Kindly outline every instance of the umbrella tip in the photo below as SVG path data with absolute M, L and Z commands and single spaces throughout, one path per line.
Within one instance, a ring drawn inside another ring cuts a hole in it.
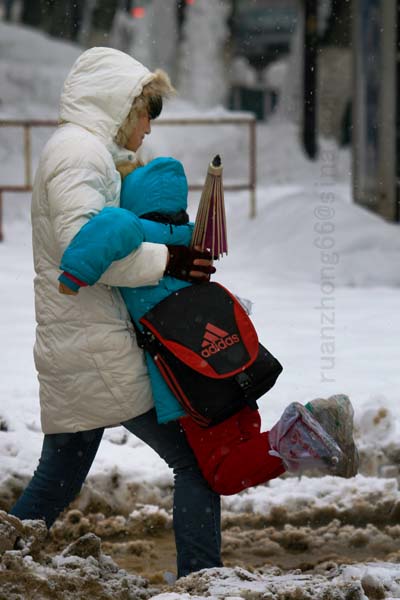
M 221 158 L 219 154 L 218 154 L 213 158 L 212 162 L 212 166 L 217 167 L 221 166 Z

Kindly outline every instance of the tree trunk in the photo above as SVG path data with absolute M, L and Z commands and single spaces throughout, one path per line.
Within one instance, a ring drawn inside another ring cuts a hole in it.
M 130 49 L 130 53 L 133 57 L 142 62 L 150 69 L 161 68 L 165 70 L 170 76 L 173 81 L 175 79 L 178 36 L 178 12 L 176 0 L 152 0 L 152 2 L 145 4 L 145 16 L 140 19 L 135 19 L 134 25 L 135 25 L 133 41 Z
M 24 24 L 35 27 L 40 27 L 42 23 L 42 0 L 24 0 L 22 9 L 21 20 Z
M 179 80 L 179 90 L 183 97 L 202 107 L 211 107 L 226 102 L 227 86 L 226 74 L 228 70 L 226 64 L 225 47 L 229 34 L 227 22 L 229 14 L 230 3 L 226 1 L 204 0 L 187 6 L 185 20 L 183 27 L 183 39 L 180 49 Z
M 97 0 L 95 7 L 92 14 L 92 27 L 95 29 L 107 32 L 109 32 L 111 28 L 113 19 L 118 5 L 118 0 Z
M 347 47 L 351 46 L 352 34 L 352 2 L 348 0 L 332 0 L 330 17 L 329 17 L 325 34 L 322 40 L 322 44 L 326 46 Z
M 305 20 L 304 43 L 303 93 L 303 115 L 302 138 L 304 148 L 307 154 L 311 159 L 315 159 L 317 154 L 317 54 L 318 36 L 317 32 L 318 20 L 318 5 L 317 0 L 305 0 Z

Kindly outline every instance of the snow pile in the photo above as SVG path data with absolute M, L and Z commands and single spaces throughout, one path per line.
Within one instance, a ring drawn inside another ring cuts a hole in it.
M 305 525 L 300 528 L 287 524 L 283 528 L 267 526 L 260 520 L 259 529 L 253 529 L 257 515 L 249 515 L 245 523 L 229 524 L 230 515 L 225 516 L 223 546 L 229 564 L 229 557 L 236 548 L 246 548 L 260 558 L 260 565 L 251 572 L 241 566 L 203 571 L 178 580 L 171 588 L 162 583 L 163 591 L 150 588 L 148 581 L 142 577 L 131 575 L 116 565 L 113 559 L 103 554 L 102 548 L 116 557 L 134 556 L 149 560 L 157 543 L 157 537 L 153 530 L 151 540 L 142 539 L 147 525 L 128 531 L 140 513 L 156 519 L 157 513 L 156 507 L 145 507 L 125 519 L 120 516 L 107 518 L 100 514 L 84 516 L 78 510 L 69 510 L 62 526 L 59 521 L 51 533 L 51 538 L 63 543 L 70 542 L 62 551 L 50 555 L 46 529 L 41 521 L 22 521 L 0 512 L 0 595 L 15 600 L 26 597 L 27 590 L 40 594 L 39 598 L 53 598 L 52 593 L 65 600 L 75 597 L 85 597 L 126 599 L 153 598 L 158 600 L 189 599 L 266 598 L 272 600 L 308 600 L 314 597 L 329 600 L 400 598 L 400 575 L 398 541 L 400 537 L 399 525 L 387 526 L 381 529 L 370 524 L 358 528 L 335 519 L 322 526 Z M 301 569 L 285 569 L 274 565 L 306 555 L 306 566 Z M 354 549 L 368 557 L 364 563 L 355 563 L 351 558 Z M 388 557 L 385 563 L 376 560 L 382 553 Z M 338 561 L 354 563 L 349 566 L 340 565 Z
M 72 43 L 60 42 L 36 30 L 0 22 L 0 119 L 57 119 L 59 98 L 64 80 L 72 65 L 82 50 Z M 23 133 L 21 128 L 8 128 L 0 128 L 0 180 L 1 184 L 20 185 L 24 184 L 23 142 Z M 33 173 L 36 167 L 39 153 L 50 133 L 50 129 L 40 129 L 32 130 Z M 5 198 L 6 211 L 9 201 L 14 205 L 13 218 L 20 218 L 23 213 L 27 214 L 27 202 L 24 196 L 7 194 Z
M 327 600 L 362 600 L 400 597 L 400 568 L 397 554 L 395 562 L 375 562 L 355 563 L 350 566 L 339 565 L 333 559 L 323 562 L 312 570 L 286 570 L 266 564 L 252 572 L 241 567 L 211 569 L 192 574 L 179 580 L 172 586 L 162 585 L 163 589 L 150 587 L 148 581 L 142 577 L 130 574 L 118 567 L 111 557 L 103 553 L 100 538 L 94 533 L 85 533 L 67 545 L 62 552 L 51 556 L 45 548 L 47 532 L 42 521 L 21 521 L 0 511 L 0 596 L 12 600 L 19 600 L 28 596 L 49 600 L 55 597 L 65 600 L 76 598 L 95 598 L 99 600 L 137 600 L 141 599 L 166 600 L 228 600 L 250 599 L 279 600 L 310 600 L 316 598 Z M 324 545 L 339 535 L 343 536 L 346 527 L 339 528 L 339 523 L 333 522 L 327 529 L 324 539 L 314 535 Z M 305 541 L 301 539 L 301 533 L 293 531 L 286 544 L 285 551 L 290 553 L 296 541 L 298 550 Z M 83 518 L 77 511 L 69 511 L 68 518 L 70 524 L 77 523 Z M 350 539 L 350 545 L 363 544 L 362 533 L 357 533 Z M 139 543 L 130 542 L 129 552 L 144 552 Z M 274 532 L 268 529 L 263 532 L 264 538 L 274 538 Z M 369 525 L 371 538 L 380 534 Z M 309 552 L 313 550 L 306 545 L 304 549 Z M 395 537 L 400 535 L 397 526 Z M 287 533 L 291 526 L 285 528 Z
M 0 511 L 0 596 L 9 600 L 16 600 L 27 597 L 27 592 L 31 598 L 70 600 L 77 598 L 95 598 L 99 600 L 113 599 L 117 600 L 150 599 L 158 591 L 154 588 L 149 588 L 148 583 L 144 578 L 126 573 L 115 564 L 111 558 L 102 553 L 100 540 L 94 533 L 87 533 L 66 547 L 61 554 L 51 557 L 44 552 L 47 531 L 42 521 L 21 521 Z
M 252 573 L 238 567 L 233 569 L 221 568 L 195 573 L 177 582 L 175 591 L 159 594 L 152 600 L 202 600 L 206 598 L 212 600 L 238 600 L 242 599 L 261 600 L 311 600 L 317 598 L 321 600 L 363 600 L 385 598 L 400 598 L 400 566 L 396 564 L 378 564 L 371 563 L 346 567 L 334 567 L 326 574 L 304 574 L 299 571 L 284 572 L 276 568 L 265 569 L 261 572 Z
M 33 29 L 0 22 L 0 100 L 0 118 L 22 118 L 26 117 L 51 119 L 57 117 L 57 110 L 59 98 L 63 82 L 72 64 L 80 54 L 82 50 L 72 43 L 60 42 Z
M 288 524 L 279 527 L 265 526 L 261 515 L 247 515 L 246 519 L 242 514 L 234 521 L 232 516 L 224 516 L 223 547 L 226 566 L 239 566 L 246 567 L 250 564 L 259 569 L 266 565 L 274 565 L 283 569 L 300 568 L 304 571 L 315 569 L 321 564 L 332 561 L 342 564 L 352 564 L 358 559 L 375 561 L 380 560 L 391 562 L 399 562 L 399 525 L 393 525 L 380 528 L 371 524 L 356 526 L 334 519 L 321 526 L 314 526 L 313 524 L 300 526 Z M 328 511 L 325 517 L 329 518 Z
M 336 518 L 349 523 L 377 523 L 388 521 L 390 513 L 394 515 L 400 510 L 400 495 L 396 479 L 372 479 L 359 475 L 348 480 L 328 476 L 312 478 L 303 477 L 295 482 L 292 477 L 271 480 L 268 485 L 246 490 L 239 495 L 223 498 L 223 506 L 234 513 L 252 512 L 262 515 L 263 523 L 274 525 L 316 523 L 323 523 Z
M 171 509 L 167 510 L 159 506 L 153 505 L 136 503 L 136 508 L 126 517 L 120 514 L 107 517 L 101 512 L 84 513 L 76 508 L 68 511 L 64 519 L 58 520 L 54 525 L 51 531 L 52 539 L 57 541 L 76 539 L 90 531 L 94 533 L 103 540 L 114 539 L 119 536 L 128 539 L 128 536 L 138 539 L 144 538 L 150 533 L 153 535 L 160 531 L 172 529 L 172 520 Z
M 255 220 L 247 219 L 248 207 L 244 195 L 231 195 L 227 204 L 227 216 L 230 250 L 229 260 L 233 260 L 240 270 L 252 270 L 264 278 L 278 278 L 292 282 L 311 281 L 333 291 L 338 286 L 368 287 L 385 285 L 400 286 L 400 272 L 398 268 L 398 259 L 400 255 L 400 238 L 398 225 L 388 223 L 360 206 L 350 202 L 349 191 L 340 186 L 329 188 L 329 202 L 324 200 L 328 191 L 316 193 L 315 188 L 302 186 L 295 189 L 258 187 L 258 214 Z M 257 261 L 249 260 L 257 247 Z

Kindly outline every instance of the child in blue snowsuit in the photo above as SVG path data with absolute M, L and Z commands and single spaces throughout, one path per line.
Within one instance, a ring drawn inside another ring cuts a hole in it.
M 81 287 L 95 284 L 102 274 L 114 260 L 122 259 L 145 241 L 170 245 L 190 245 L 194 225 L 187 222 L 187 200 L 188 186 L 182 163 L 172 158 L 162 157 L 132 171 L 122 182 L 120 208 L 113 207 L 105 208 L 81 228 L 64 253 L 60 267 L 63 272 L 59 278 L 60 284 L 75 292 Z M 258 411 L 246 407 L 216 426 L 206 429 L 199 427 L 185 412 L 163 378 L 149 353 L 145 353 L 158 421 L 162 423 L 178 419 L 195 454 L 204 476 L 214 490 L 221 494 L 232 494 L 279 476 L 288 468 L 279 455 L 271 445 L 269 439 L 269 432 L 261 432 L 261 419 Z M 140 318 L 162 300 L 191 283 L 165 275 L 156 286 L 146 286 L 135 288 L 119 288 L 131 316 L 137 327 L 141 330 Z M 305 428 L 312 429 L 316 423 L 305 408 L 298 405 Z

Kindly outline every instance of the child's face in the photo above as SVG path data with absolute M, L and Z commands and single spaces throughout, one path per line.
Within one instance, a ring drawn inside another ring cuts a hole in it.
M 138 121 L 136 126 L 131 135 L 126 145 L 126 149 L 136 152 L 141 145 L 143 141 L 145 135 L 150 134 L 151 130 L 150 118 L 147 111 L 138 117 Z

